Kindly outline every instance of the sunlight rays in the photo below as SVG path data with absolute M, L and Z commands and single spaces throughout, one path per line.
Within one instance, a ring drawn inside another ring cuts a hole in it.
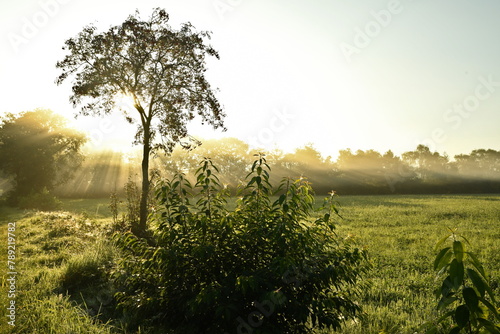
M 126 163 L 123 158 L 123 154 L 119 152 L 108 151 L 94 152 L 83 164 L 76 173 L 72 181 L 58 189 L 58 193 L 66 197 L 108 197 L 110 193 L 117 191 L 118 192 L 122 191 L 123 186 L 126 182 L 130 172 L 130 164 Z

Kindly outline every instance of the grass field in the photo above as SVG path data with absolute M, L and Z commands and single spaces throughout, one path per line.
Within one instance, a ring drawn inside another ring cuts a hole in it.
M 491 276 L 491 284 L 498 296 L 500 292 L 500 195 L 452 196 L 353 196 L 339 197 L 342 218 L 337 223 L 339 236 L 353 235 L 359 243 L 368 249 L 373 268 L 365 278 L 371 284 L 360 301 L 366 315 L 355 323 L 347 323 L 342 333 L 419 333 L 419 326 L 434 316 L 435 301 L 432 292 L 437 286 L 432 266 L 436 241 L 453 229 L 467 237 Z M 63 200 L 63 213 L 34 213 L 2 208 L 0 212 L 1 253 L 6 254 L 8 222 L 16 222 L 16 268 L 18 272 L 16 279 L 16 327 L 12 328 L 6 324 L 6 306 L 9 301 L 7 297 L 6 270 L 2 268 L 1 315 L 1 333 L 126 333 L 120 326 L 97 314 L 113 314 L 111 298 L 112 290 L 99 274 L 105 268 L 109 268 L 118 256 L 106 232 L 112 219 L 107 200 L 74 200 Z M 92 282 L 83 282 L 75 268 L 84 269 L 94 278 Z M 0 265 L 5 269 L 7 259 L 5 255 L 1 257 Z
M 432 294 L 437 285 L 432 267 L 432 262 L 435 256 L 434 246 L 437 241 L 450 232 L 448 229 L 455 229 L 470 240 L 473 249 L 485 264 L 493 278 L 493 286 L 498 287 L 500 276 L 500 196 L 441 196 L 394 196 L 350 197 L 340 198 L 344 219 L 339 222 L 339 233 L 344 234 L 350 233 L 357 236 L 359 242 L 367 247 L 374 267 L 367 278 L 373 284 L 362 300 L 367 317 L 356 326 L 347 326 L 345 333 L 416 333 L 421 323 L 433 316 L 436 303 Z

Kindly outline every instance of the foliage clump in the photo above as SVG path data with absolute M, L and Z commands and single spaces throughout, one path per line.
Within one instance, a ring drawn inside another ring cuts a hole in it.
M 181 173 L 164 182 L 157 192 L 159 207 L 152 217 L 155 228 L 152 241 L 141 239 L 130 233 L 116 237 L 125 254 L 114 276 L 119 290 L 116 298 L 128 317 L 135 318 L 135 325 L 154 325 L 178 333 L 307 333 L 313 328 L 339 329 L 345 321 L 360 315 L 360 306 L 354 301 L 361 288 L 357 284 L 368 267 L 365 251 L 354 246 L 351 238 L 341 239 L 336 234 L 332 218 L 337 212 L 333 196 L 326 200 L 320 217 L 315 217 L 314 200 L 310 184 L 304 179 L 284 179 L 276 189 L 269 182 L 269 168 L 263 156 L 258 156 L 240 190 L 240 197 L 233 210 L 228 209 L 227 200 L 228 194 L 217 178 L 218 169 L 206 158 L 196 172 L 196 182 L 193 186 Z
M 443 248 L 439 251 L 434 261 L 434 269 L 438 272 L 438 276 L 446 276 L 441 286 L 434 292 L 438 300 L 437 309 L 441 316 L 437 320 L 424 325 L 428 334 L 438 333 L 440 329 L 445 329 L 447 333 L 454 334 L 465 333 L 469 334 L 476 333 L 483 333 L 500 334 L 500 316 L 496 299 L 493 291 L 488 282 L 488 276 L 482 264 L 474 253 L 467 249 L 468 241 L 465 237 L 456 235 L 454 231 L 436 243 L 436 250 L 447 241 L 451 241 L 451 245 Z
M 19 115 L 9 114 L 0 118 L 0 172 L 13 181 L 13 188 L 8 195 L 10 204 L 19 205 L 24 208 L 33 208 L 47 210 L 57 209 L 58 205 L 56 200 L 48 193 L 57 186 L 63 184 L 71 178 L 77 168 L 81 165 L 83 158 L 80 150 L 86 140 L 85 135 L 67 127 L 67 120 L 49 110 L 37 109 L 33 111 L 20 113 Z

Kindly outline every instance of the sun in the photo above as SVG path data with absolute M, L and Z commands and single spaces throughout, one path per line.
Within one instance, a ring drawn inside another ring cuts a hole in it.
M 128 112 L 135 110 L 135 103 L 133 95 L 130 93 L 119 93 L 114 96 L 115 107 L 118 109 Z

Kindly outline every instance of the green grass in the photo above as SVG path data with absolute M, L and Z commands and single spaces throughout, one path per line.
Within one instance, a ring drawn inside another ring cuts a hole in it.
M 107 225 L 87 217 L 66 212 L 37 213 L 33 212 L 16 221 L 16 270 L 18 274 L 16 278 L 17 293 L 15 299 L 17 307 L 15 328 L 8 326 L 5 321 L 4 308 L 2 307 L 2 322 L 0 326 L 0 333 L 112 333 L 112 327 L 91 315 L 95 305 L 88 307 L 83 300 L 77 300 L 81 293 L 73 295 L 67 293 L 72 286 L 67 282 L 72 280 L 82 287 L 90 280 L 96 281 L 96 277 L 90 275 L 99 271 L 113 254 L 108 246 L 102 246 L 106 242 L 104 235 Z M 11 214 L 2 216 L 2 222 L 13 217 L 21 217 L 19 213 L 11 212 Z M 2 306 L 6 301 L 6 286 L 2 283 Z M 105 285 L 98 281 L 101 290 Z M 1 237 L 6 238 L 6 230 Z M 2 281 L 5 283 L 5 274 Z M 3 222 L 2 227 L 7 226 Z
M 470 240 L 473 249 L 478 255 L 491 275 L 497 294 L 499 293 L 498 284 L 500 277 L 500 196 L 446 196 L 364 196 L 339 198 L 342 208 L 341 213 L 344 218 L 338 222 L 338 230 L 340 234 L 353 234 L 368 250 L 374 267 L 367 277 L 372 286 L 360 300 L 367 316 L 356 324 L 348 324 L 345 333 L 418 333 L 419 325 L 435 316 L 434 308 L 436 304 L 432 291 L 438 287 L 432 267 L 432 262 L 435 256 L 434 246 L 437 241 L 449 233 L 449 229 L 455 229 Z
M 75 214 L 79 214 L 97 219 L 107 219 L 111 218 L 111 211 L 109 207 L 110 202 L 109 198 L 103 198 L 101 199 L 62 199 L 62 211 L 70 212 Z
M 434 316 L 435 301 L 432 292 L 438 285 L 431 265 L 436 253 L 433 248 L 436 242 L 454 228 L 469 239 L 473 248 L 491 275 L 491 285 L 500 296 L 500 196 L 491 195 L 459 196 L 444 196 L 351 196 L 339 197 L 342 219 L 338 219 L 337 228 L 339 236 L 351 235 L 362 245 L 368 249 L 373 268 L 365 278 L 371 285 L 359 299 L 364 311 L 364 317 L 348 324 L 341 333 L 359 334 L 384 333 L 419 333 L 419 326 Z M 86 200 L 63 200 L 63 211 L 55 213 L 36 213 L 3 208 L 0 212 L 1 252 L 6 254 L 7 222 L 16 221 L 19 269 L 18 283 L 19 295 L 16 299 L 19 303 L 16 333 L 126 333 L 117 323 L 102 314 L 113 315 L 112 289 L 106 281 L 106 272 L 119 255 L 109 242 L 107 232 L 111 218 L 108 199 Z M 5 270 L 2 270 L 2 288 L 0 292 L 1 314 L 0 333 L 10 333 L 4 317 L 6 299 Z M 0 260 L 0 265 L 5 269 L 6 255 Z

